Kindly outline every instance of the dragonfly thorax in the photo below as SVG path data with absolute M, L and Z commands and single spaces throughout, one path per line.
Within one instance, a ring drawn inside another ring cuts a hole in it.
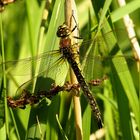
M 60 48 L 70 48 L 71 46 L 71 39 L 69 38 L 61 38 L 60 41 L 59 46 L 60 44 Z
M 68 37 L 64 38 L 61 38 L 60 41 L 59 46 L 60 44 L 60 50 L 59 48 L 60 52 L 64 58 L 69 59 L 69 57 L 73 58 L 73 54 L 72 51 L 73 53 L 71 46 L 71 39 Z
M 71 33 L 71 31 L 69 27 L 65 24 L 62 24 L 64 25 L 59 26 L 57 32 L 57 36 L 63 38 L 64 38 L 68 37 Z

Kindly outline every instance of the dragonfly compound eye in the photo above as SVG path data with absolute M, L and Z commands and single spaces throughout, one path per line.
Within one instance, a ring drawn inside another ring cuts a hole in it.
M 57 36 L 60 37 L 64 38 L 69 36 L 71 33 L 71 31 L 67 25 L 63 24 L 64 25 L 59 26 L 57 32 Z

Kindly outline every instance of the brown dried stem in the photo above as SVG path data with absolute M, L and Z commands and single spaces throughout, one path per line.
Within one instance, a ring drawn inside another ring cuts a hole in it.
M 138 71 L 140 70 L 140 47 L 137 39 L 136 36 L 134 29 L 134 25 L 132 20 L 131 19 L 129 15 L 125 15 L 123 18 L 123 21 L 127 31 L 129 39 L 130 39 L 132 46 L 133 52 L 134 50 L 134 55 L 136 59 L 137 61 L 138 59 L 137 63 Z M 119 5 L 121 6 L 125 6 L 126 5 L 125 0 L 118 0 Z
M 77 140 L 81 140 L 83 139 L 82 124 L 81 110 L 80 99 L 78 96 L 73 96 L 74 111 L 75 117 L 75 118 L 76 134 Z M 77 22 L 76 13 L 76 8 L 74 0 L 65 0 L 65 21 L 66 25 L 67 25 L 72 29 L 75 25 L 75 23 L 72 16 L 74 16 Z M 78 82 L 76 77 L 72 69 L 70 67 L 70 73 L 71 83 L 73 84 L 77 84 Z M 77 32 L 79 31 L 75 30 L 72 32 L 72 36 L 77 36 L 78 33 Z M 76 41 L 73 37 L 71 40 L 72 45 L 73 44 L 76 43 L 77 39 Z M 78 62 L 79 61 L 78 57 L 74 57 L 78 59 L 76 61 Z
M 18 99 L 14 99 L 14 98 L 8 96 L 7 99 L 8 106 L 12 108 L 18 108 L 16 107 L 24 109 L 28 103 L 29 104 L 32 105 L 37 103 L 41 100 L 46 97 L 46 98 L 51 99 L 60 92 L 63 91 L 68 91 L 66 92 L 75 91 L 74 95 L 75 94 L 76 96 L 78 91 L 79 93 L 79 89 L 80 85 L 78 84 L 71 84 L 68 82 L 67 82 L 62 86 L 55 86 L 57 85 L 53 84 L 50 90 L 48 91 L 39 91 L 35 94 L 33 94 L 26 90 L 23 90 L 22 94 L 21 95 Z M 93 86 L 97 86 L 103 83 L 103 81 L 107 79 L 107 77 L 106 76 L 101 79 L 97 79 L 89 81 L 89 84 Z

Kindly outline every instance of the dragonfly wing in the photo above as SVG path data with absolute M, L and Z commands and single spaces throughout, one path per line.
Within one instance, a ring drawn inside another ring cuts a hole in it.
M 52 84 L 61 85 L 63 85 L 65 81 L 67 74 L 68 70 L 68 66 L 66 61 L 64 59 L 60 59 L 58 60 L 53 63 L 51 61 L 48 66 L 49 68 L 44 71 L 41 70 L 41 73 L 38 73 L 38 75 L 33 77 L 33 78 L 23 83 L 19 86 L 18 91 L 17 89 L 18 94 L 23 93 L 21 92 L 25 89 L 31 92 L 32 92 L 34 86 L 34 89 L 35 87 L 34 92 L 37 93 L 39 91 L 46 90 L 50 90 Z M 40 68 L 42 68 L 43 64 L 43 62 L 41 66 Z
M 87 72 L 87 78 L 89 75 L 88 73 L 95 73 L 92 75 L 97 75 L 94 77 L 99 78 L 103 73 L 106 74 L 109 68 L 111 71 L 111 67 L 114 66 L 114 67 L 118 73 L 126 71 L 129 71 L 129 67 L 128 66 L 129 64 L 134 65 L 136 64 L 136 61 L 130 52 L 130 55 L 125 55 L 124 52 L 121 51 L 118 44 L 114 38 L 114 42 L 113 39 L 113 37 L 115 38 L 115 36 L 113 36 L 112 38 L 112 33 L 114 32 L 108 32 L 110 33 L 106 34 L 107 36 L 101 38 L 101 36 L 98 38 L 97 36 L 95 39 L 91 40 L 87 43 L 87 42 L 82 44 L 86 45 L 84 46 L 85 48 L 87 44 L 87 50 L 83 52 L 87 52 L 86 53 L 82 55 L 85 57 L 81 57 L 82 63 L 82 67 L 86 70 L 84 70 L 86 75 Z M 105 69 L 106 67 L 107 71 L 105 73 Z M 103 67 L 104 69 L 104 70 L 102 69 Z M 88 77 L 87 79 L 89 79 Z M 88 68 L 89 67 L 91 68 Z
M 85 75 L 86 79 L 89 80 L 96 78 L 100 78 L 104 76 L 104 75 L 108 75 L 109 73 L 109 76 L 111 72 L 114 72 L 114 69 L 118 74 L 123 73 L 129 71 L 133 68 L 137 69 L 136 68 L 137 61 L 136 61 L 133 56 L 129 56 L 123 55 L 119 52 L 118 51 L 118 55 L 112 56 L 99 56 L 99 54 L 92 53 L 92 57 L 91 54 L 86 58 L 83 59 L 88 61 L 83 62 L 83 68 Z
M 65 61 L 65 60 L 62 59 L 60 54 L 58 50 L 55 51 L 47 52 L 39 55 L 32 58 L 31 57 L 29 58 L 23 59 L 16 61 L 10 61 L 3 63 L 0 64 L 0 71 L 3 72 L 3 70 L 2 68 L 4 64 L 6 68 L 5 73 L 6 73 L 8 77 L 9 75 L 13 77 L 19 77 L 20 80 L 22 75 L 26 80 L 27 81 L 23 81 L 17 85 L 18 88 L 20 84 L 21 85 L 19 89 L 26 89 L 26 87 L 30 87 L 30 89 L 32 89 L 35 79 L 49 77 L 52 79 L 54 79 L 54 82 L 58 84 L 62 84 L 63 83 L 67 73 L 68 67 L 68 66 Z M 27 78 L 24 77 L 27 76 Z
M 59 55 L 57 49 L 56 51 L 48 52 L 44 53 L 34 57 L 31 57 L 23 59 L 10 61 L 5 62 L 0 64 L 0 71 L 1 73 L 5 72 L 3 71 L 3 66 L 5 66 L 5 71 L 6 74 L 10 74 L 16 76 L 20 76 L 31 75 L 33 73 L 33 69 L 35 69 L 35 67 L 39 65 L 43 65 L 43 67 L 37 72 L 40 73 L 44 71 L 44 70 L 48 68 L 51 64 L 52 63 L 59 58 L 60 58 L 60 53 Z

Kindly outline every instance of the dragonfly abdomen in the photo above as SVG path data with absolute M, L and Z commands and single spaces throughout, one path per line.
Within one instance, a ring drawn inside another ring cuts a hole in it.
M 74 56 L 72 52 L 71 53 L 71 48 L 69 47 L 64 46 L 66 47 L 61 48 L 61 52 L 62 52 L 64 57 L 65 57 L 71 66 L 75 74 L 80 85 L 82 90 L 83 90 L 84 95 L 87 99 L 91 107 L 91 108 L 95 115 L 98 121 L 98 127 L 101 128 L 103 127 L 101 116 L 101 114 L 96 101 L 94 97 L 93 97 L 91 92 L 86 82 L 85 81 L 84 77 L 81 72 L 81 71 L 78 66 L 78 65 L 74 59 L 73 56 Z

